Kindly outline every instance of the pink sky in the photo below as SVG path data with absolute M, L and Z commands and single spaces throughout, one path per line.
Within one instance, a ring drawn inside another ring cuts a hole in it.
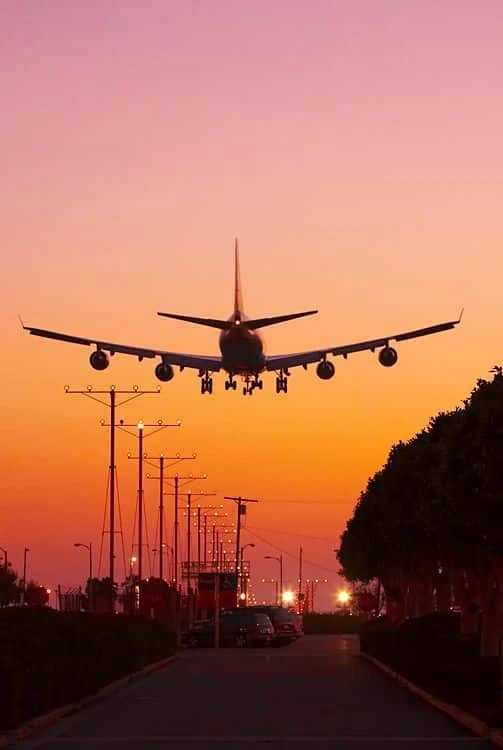
M 3 294 L 0 302 L 5 360 L 3 370 L 4 411 L 1 539 L 16 567 L 21 568 L 23 546 L 30 547 L 31 574 L 48 585 L 81 583 L 86 567 L 72 543 L 91 540 L 99 548 L 107 461 L 107 435 L 99 429 L 100 407 L 63 394 L 63 387 L 155 386 L 151 363 L 116 357 L 107 373 L 92 372 L 86 349 L 31 338 L 18 329 L 17 312 L 28 324 L 133 344 L 216 354 L 214 332 L 156 318 L 157 309 L 218 317 L 230 315 L 232 300 L 232 247 L 235 234 L 241 239 L 244 301 L 250 315 L 274 314 L 318 307 L 320 316 L 267 330 L 267 351 L 276 352 L 342 344 L 454 318 L 465 305 L 464 323 L 454 332 L 402 345 L 398 367 L 384 371 L 370 352 L 336 362 L 337 377 L 325 384 L 312 371 L 293 373 L 288 396 L 275 396 L 273 375 L 252 399 L 224 392 L 222 375 L 211 398 L 200 396 L 197 376 L 186 370 L 163 388 L 161 397 L 146 397 L 124 413 L 128 419 L 183 419 L 183 428 L 169 438 L 169 446 L 199 454 L 197 468 L 219 494 L 250 494 L 262 500 L 248 518 L 256 579 L 274 574 L 264 556 L 275 551 L 251 535 L 251 529 L 285 552 L 289 579 L 295 579 L 298 544 L 304 543 L 307 577 L 328 576 L 320 601 L 328 608 L 338 584 L 332 550 L 368 477 L 380 467 L 394 441 L 410 437 L 438 411 L 455 407 L 501 357 L 503 57 L 503 7 L 495 2 L 396 3 L 366 2 L 262 3 L 111 3 L 9 3 L 0 9 Z M 135 467 L 122 459 L 135 445 L 123 438 L 118 456 L 126 547 L 130 546 L 136 482 Z M 152 452 L 164 451 L 165 440 L 155 437 Z M 155 488 L 146 498 L 154 515 Z

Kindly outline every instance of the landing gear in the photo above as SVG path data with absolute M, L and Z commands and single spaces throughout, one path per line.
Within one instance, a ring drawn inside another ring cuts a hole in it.
M 237 386 L 237 383 L 232 375 L 231 376 L 230 374 L 228 379 L 225 383 L 225 390 L 230 390 L 228 389 L 236 390 Z
M 243 395 L 252 395 L 255 389 L 263 390 L 263 382 L 257 374 L 251 381 L 247 379 L 245 384 L 243 387 Z
M 278 377 L 276 379 L 276 393 L 278 394 L 282 392 L 287 393 L 288 389 L 288 382 L 287 378 L 289 374 L 288 371 L 281 370 Z
M 201 379 L 201 394 L 206 394 L 204 393 L 212 394 L 213 390 L 213 380 L 209 375 L 207 370 L 200 375 Z

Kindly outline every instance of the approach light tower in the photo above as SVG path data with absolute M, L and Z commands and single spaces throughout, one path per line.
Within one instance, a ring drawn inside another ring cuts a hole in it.
M 255 503 L 260 502 L 256 499 L 254 499 L 230 496 L 224 496 L 224 499 L 233 500 L 237 505 L 237 530 L 236 539 L 235 562 L 235 569 L 236 581 L 239 571 L 240 547 L 241 516 L 246 514 L 246 503 Z
M 127 455 L 128 459 L 138 460 L 138 501 L 137 505 L 138 513 L 138 580 L 142 581 L 143 568 L 142 564 L 143 556 L 143 516 L 144 512 L 143 471 L 143 461 L 146 456 L 143 451 L 143 444 L 145 439 L 169 427 L 180 427 L 182 421 L 178 420 L 174 423 L 166 423 L 160 418 L 156 423 L 146 423 L 140 420 L 136 423 L 129 424 L 120 419 L 119 428 L 125 432 L 138 438 L 138 456 L 134 456 L 130 451 Z M 127 428 L 137 427 L 137 435 Z M 145 428 L 155 428 L 146 433 Z
M 132 390 L 119 390 L 112 384 L 108 390 L 93 390 L 92 386 L 88 385 L 86 390 L 71 390 L 69 385 L 64 385 L 64 393 L 83 395 L 106 406 L 110 409 L 110 423 L 106 424 L 104 418 L 100 422 L 102 426 L 110 427 L 110 460 L 108 477 L 110 494 L 109 502 L 110 506 L 109 517 L 109 575 L 112 587 L 114 583 L 115 537 L 115 500 L 116 478 L 115 449 L 116 411 L 117 407 L 121 406 L 145 394 L 160 394 L 160 386 L 153 390 L 140 390 L 138 386 L 134 385 Z M 130 396 L 117 403 L 117 395 Z M 109 402 L 97 396 L 109 395 Z

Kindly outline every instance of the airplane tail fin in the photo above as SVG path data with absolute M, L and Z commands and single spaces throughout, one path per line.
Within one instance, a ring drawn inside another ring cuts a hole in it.
M 243 305 L 241 285 L 240 271 L 239 254 L 239 248 L 238 239 L 236 236 L 235 241 L 235 273 L 234 296 L 234 313 L 238 312 L 243 313 Z

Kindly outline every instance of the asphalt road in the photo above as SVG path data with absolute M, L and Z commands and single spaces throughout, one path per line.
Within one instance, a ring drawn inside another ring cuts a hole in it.
M 182 651 L 176 661 L 162 671 L 130 684 L 103 700 L 16 746 L 41 750 L 153 750 L 159 748 L 190 750 L 278 749 L 301 750 L 332 748 L 339 750 L 427 750 L 444 750 L 456 748 L 489 748 L 491 743 L 471 734 L 384 675 L 358 654 L 358 640 L 353 636 L 307 636 L 294 644 L 280 649 L 198 649 Z

